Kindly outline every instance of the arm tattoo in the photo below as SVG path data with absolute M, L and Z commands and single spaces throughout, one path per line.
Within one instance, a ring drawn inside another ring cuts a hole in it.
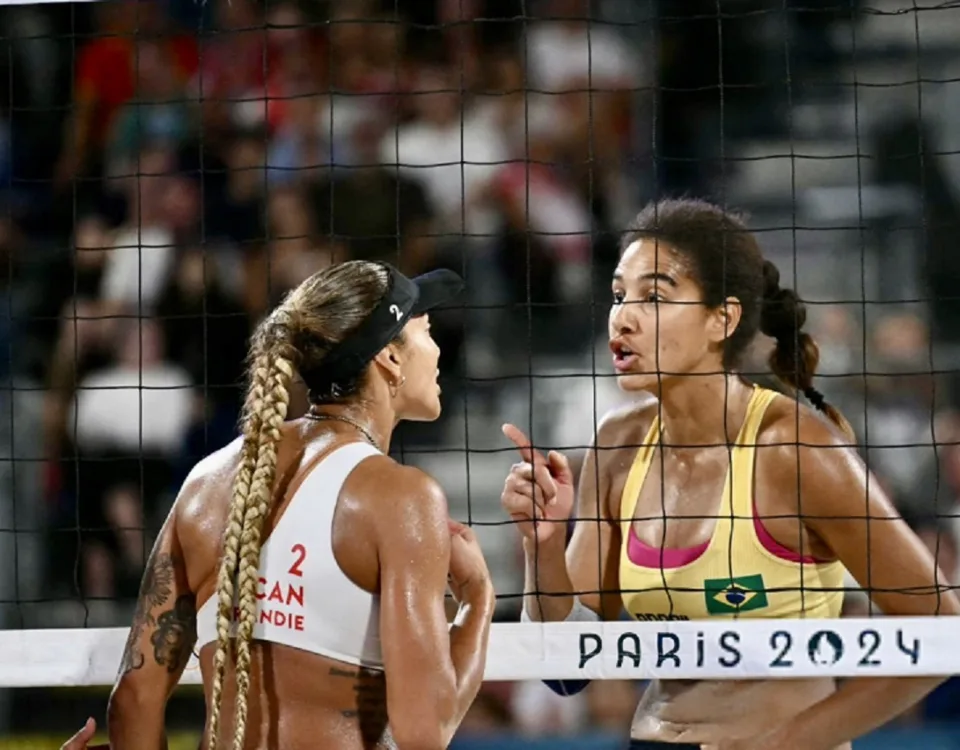
M 194 596 L 188 593 L 177 598 L 173 608 L 162 613 L 157 618 L 156 629 L 151 637 L 151 642 L 154 647 L 154 655 L 157 665 L 166 667 L 169 673 L 173 674 L 185 667 L 191 653 L 192 646 L 196 639 L 196 610 Z
M 167 553 L 161 553 L 149 559 L 142 581 L 139 597 L 121 665 L 121 675 L 142 668 L 145 662 L 145 657 L 140 645 L 141 638 L 147 629 L 156 628 L 150 639 L 154 647 L 154 657 L 158 665 L 164 666 L 172 673 L 186 663 L 196 636 L 196 614 L 193 594 L 186 594 L 177 598 L 173 605 L 155 616 L 154 610 L 168 603 L 173 591 L 176 568 L 182 566 L 182 560 Z

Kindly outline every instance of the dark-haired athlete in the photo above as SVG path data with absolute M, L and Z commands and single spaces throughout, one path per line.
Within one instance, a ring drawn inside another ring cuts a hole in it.
M 494 604 L 492 587 L 484 558 L 471 531 L 449 521 L 445 496 L 437 483 L 420 470 L 399 465 L 386 455 L 392 432 L 400 420 L 435 421 L 441 410 L 437 377 L 439 350 L 430 333 L 428 311 L 454 297 L 462 285 L 457 275 L 440 270 L 411 281 L 386 264 L 351 262 L 330 267 L 305 281 L 260 325 L 252 340 L 242 438 L 200 462 L 185 482 L 149 559 L 136 614 L 107 716 L 111 750 L 158 750 L 164 746 L 164 709 L 196 644 L 208 706 L 204 740 L 207 748 L 368 750 L 372 748 L 445 748 L 480 688 Z M 308 387 L 312 408 L 305 418 L 286 423 L 290 384 L 297 372 Z M 463 606 L 457 624 L 449 629 L 443 604 L 449 574 L 453 593 Z
M 573 512 L 575 494 L 566 460 L 557 452 L 543 458 L 513 425 L 503 428 L 524 458 L 507 478 L 502 501 L 523 532 L 527 566 L 524 618 L 543 621 L 616 619 L 623 608 L 635 619 L 824 618 L 840 616 L 844 566 L 872 593 L 874 601 L 888 615 L 958 614 L 960 607 L 927 549 L 903 522 L 850 445 L 850 427 L 812 386 L 819 351 L 803 327 L 806 312 L 794 291 L 779 287 L 779 275 L 740 220 L 707 203 L 683 200 L 658 202 L 641 213 L 626 239 L 614 280 L 608 335 L 620 387 L 655 397 L 603 418 L 583 467 L 576 502 L 579 518 L 567 550 L 562 525 Z M 889 720 L 930 692 L 941 678 L 848 680 L 838 689 L 831 679 L 652 682 L 641 701 L 631 730 L 637 748 L 665 743 L 730 750 L 834 750 Z M 759 331 L 776 340 L 769 364 L 785 385 L 804 394 L 826 420 L 790 398 L 750 385 L 737 374 L 738 359 Z M 552 686 L 567 693 L 581 685 Z

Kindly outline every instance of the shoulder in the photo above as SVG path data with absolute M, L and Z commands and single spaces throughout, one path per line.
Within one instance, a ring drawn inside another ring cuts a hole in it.
M 446 496 L 440 484 L 431 476 L 419 468 L 403 465 L 386 455 L 373 455 L 362 462 L 347 480 L 341 499 L 348 507 L 378 526 L 400 524 L 409 522 L 426 523 L 442 519 L 445 525 L 448 515 L 448 508 Z
M 211 491 L 223 492 L 223 488 L 232 487 L 239 465 L 243 441 L 242 437 L 238 437 L 229 444 L 200 460 L 190 471 L 179 492 L 174 505 L 174 513 L 180 517 L 190 517 L 205 513 L 209 506 L 208 499 Z
M 758 445 L 791 449 L 794 453 L 798 450 L 825 448 L 832 448 L 842 451 L 853 449 L 853 444 L 833 424 L 810 407 L 788 396 L 777 394 L 771 402 L 764 415 L 758 436 Z
M 214 480 L 219 481 L 230 475 L 231 480 L 239 465 L 243 441 L 243 437 L 237 437 L 227 445 L 203 458 L 191 469 L 184 484 L 185 489 L 195 485 L 201 484 Z
M 382 496 L 385 488 L 389 488 L 391 496 L 416 497 L 430 501 L 441 499 L 445 502 L 445 496 L 440 485 L 430 474 L 416 467 L 403 465 L 385 454 L 375 454 L 364 461 L 350 477 L 351 489 L 358 490 L 373 489 L 377 495 Z
M 653 396 L 646 396 L 639 401 L 614 408 L 604 414 L 597 425 L 596 432 L 595 447 L 602 449 L 620 449 L 626 447 L 635 450 L 644 439 L 657 415 L 659 403 Z
M 862 464 L 853 444 L 831 423 L 811 408 L 781 394 L 772 401 L 766 412 L 757 437 L 757 470 L 768 472 L 782 482 L 800 486 L 804 497 L 813 500 L 825 499 L 844 484 L 848 484 L 864 473 Z
M 617 480 L 628 473 L 658 411 L 658 401 L 652 397 L 646 397 L 639 401 L 612 409 L 606 413 L 597 425 L 594 439 L 587 453 L 587 460 L 596 461 L 596 476 L 601 485 L 600 492 L 605 483 L 609 488 L 617 485 Z M 581 477 L 587 476 L 589 482 L 589 473 L 585 475 L 581 471 Z
M 384 455 L 378 455 L 365 460 L 351 475 L 341 493 L 337 509 L 341 524 L 366 540 L 370 550 L 379 559 L 380 567 L 408 567 L 418 561 L 429 561 L 430 565 L 449 553 L 449 513 L 446 496 L 436 480 L 421 469 L 403 465 Z

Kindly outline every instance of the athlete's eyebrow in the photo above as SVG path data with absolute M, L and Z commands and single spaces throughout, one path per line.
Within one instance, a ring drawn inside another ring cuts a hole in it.
M 649 281 L 662 282 L 670 286 L 675 288 L 678 286 L 678 282 L 672 277 L 666 274 L 657 272 L 643 274 L 637 278 L 640 281 Z M 622 281 L 624 277 L 623 273 L 619 270 L 614 272 L 613 279 L 615 281 Z

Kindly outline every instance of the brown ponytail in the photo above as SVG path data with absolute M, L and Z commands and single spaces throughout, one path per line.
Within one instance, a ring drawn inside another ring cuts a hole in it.
M 826 415 L 848 438 L 853 439 L 854 435 L 852 427 L 840 411 L 826 401 L 822 393 L 813 386 L 813 380 L 819 361 L 819 349 L 810 335 L 802 330 L 806 320 L 806 308 L 794 290 L 780 287 L 779 271 L 771 261 L 765 260 L 763 264 L 763 277 L 764 285 L 759 325 L 762 333 L 774 339 L 775 347 L 769 358 L 769 366 L 778 379 L 795 391 L 802 393 L 815 409 Z

